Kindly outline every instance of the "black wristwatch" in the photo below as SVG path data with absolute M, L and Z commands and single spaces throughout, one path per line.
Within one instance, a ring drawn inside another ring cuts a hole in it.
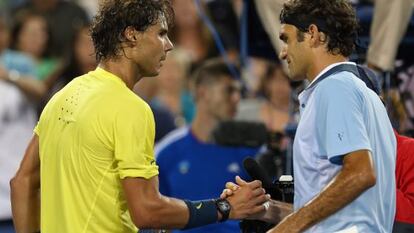
M 231 210 L 231 206 L 229 202 L 225 199 L 216 199 L 215 202 L 217 209 L 221 214 L 222 216 L 221 220 L 218 222 L 223 222 L 227 220 L 229 217 L 230 212 Z

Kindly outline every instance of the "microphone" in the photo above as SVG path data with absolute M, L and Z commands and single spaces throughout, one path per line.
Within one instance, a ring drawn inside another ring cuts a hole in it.
M 267 175 L 265 172 L 265 170 L 260 166 L 256 160 L 251 157 L 247 157 L 243 162 L 243 166 L 246 171 L 250 177 L 254 180 L 259 180 L 262 182 L 262 186 L 266 189 L 268 188 L 272 188 L 274 186 L 271 180 Z
M 282 175 L 279 180 L 274 183 L 269 177 L 265 171 L 256 160 L 248 156 L 243 162 L 243 166 L 246 171 L 250 177 L 254 180 L 260 180 L 262 183 L 262 187 L 265 189 L 266 193 L 270 194 L 271 198 L 275 200 L 279 200 L 284 202 L 293 203 L 294 188 L 294 184 L 292 176 L 288 175 Z
M 271 198 L 275 200 L 285 200 L 284 194 L 283 190 L 280 189 L 278 184 L 274 184 L 270 178 L 265 171 L 256 160 L 251 157 L 247 157 L 243 162 L 243 166 L 246 171 L 251 178 L 255 180 L 260 180 L 264 189 L 265 189 L 266 193 L 270 194 Z M 274 224 L 267 223 L 259 220 L 247 220 L 245 219 L 240 222 L 241 233 L 255 233 L 266 232 L 274 226 Z M 286 179 L 281 179 L 284 180 Z
M 264 189 L 265 189 L 266 193 L 270 194 L 272 199 L 279 199 L 282 193 L 278 189 L 272 182 L 268 175 L 266 174 L 264 169 L 260 166 L 256 160 L 248 156 L 243 162 L 243 166 L 246 171 L 251 178 L 255 180 L 260 180 Z M 267 223 L 259 220 L 247 220 L 245 219 L 240 222 L 241 233 L 257 233 L 266 232 L 274 226 L 274 224 Z

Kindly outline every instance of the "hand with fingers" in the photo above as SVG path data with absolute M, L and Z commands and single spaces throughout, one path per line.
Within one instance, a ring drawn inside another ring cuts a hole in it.
M 239 187 L 238 185 L 232 182 L 227 182 L 225 188 L 222 192 L 220 196 L 220 198 L 224 199 L 232 195 L 233 195 L 233 194 Z
M 226 188 L 231 189 L 232 192 L 224 190 L 220 198 L 224 198 L 228 200 L 232 208 L 230 214 L 230 218 L 235 219 L 242 219 L 247 218 L 251 216 L 261 214 L 265 212 L 265 207 L 263 204 L 270 200 L 270 195 L 266 194 L 264 190 L 260 181 L 256 180 L 257 181 L 247 182 L 245 181 L 238 176 L 236 178 L 236 184 L 229 182 L 226 184 Z M 230 194 L 228 195 L 224 194 L 227 192 Z
M 274 200 L 269 200 L 261 204 L 264 206 L 265 211 L 259 212 L 258 213 L 249 215 L 247 219 L 255 220 L 259 220 L 270 223 L 277 224 L 287 216 L 293 212 L 293 208 L 292 204 L 278 201 Z M 240 177 L 236 177 L 236 183 L 231 182 L 227 182 L 225 188 L 220 196 L 222 198 L 228 198 L 235 194 L 246 182 L 241 179 Z

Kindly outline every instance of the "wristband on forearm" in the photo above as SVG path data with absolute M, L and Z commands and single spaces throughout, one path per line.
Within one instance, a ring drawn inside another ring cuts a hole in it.
M 189 218 L 188 222 L 184 228 L 182 229 L 189 229 L 202 226 L 209 224 L 214 223 L 218 221 L 218 217 L 217 208 L 214 200 L 191 201 L 186 200 L 184 201 L 187 206 L 189 210 Z

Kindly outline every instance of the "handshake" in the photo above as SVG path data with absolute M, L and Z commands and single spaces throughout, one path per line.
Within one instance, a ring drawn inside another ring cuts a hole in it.
M 258 220 L 270 223 L 276 224 L 282 221 L 287 216 L 293 212 L 292 204 L 287 203 L 274 200 L 271 199 L 269 194 L 266 194 L 261 181 L 257 180 L 251 182 L 247 182 L 236 175 L 235 183 L 231 182 L 227 182 L 225 188 L 219 198 L 225 199 L 230 203 L 231 209 L 229 219 L 241 219 Z M 269 233 L 286 232 L 288 231 L 279 231 L 275 228 L 267 232 Z M 298 232 L 293 230 L 287 232 Z
M 258 233 L 265 232 L 265 229 L 269 229 L 268 225 L 266 227 L 252 228 L 247 226 L 249 222 L 257 224 L 257 221 L 249 221 L 252 220 L 257 220 L 273 224 L 279 223 L 287 216 L 293 212 L 293 205 L 288 203 L 274 200 L 274 193 L 270 194 L 265 192 L 266 190 L 270 191 L 271 182 L 260 174 L 260 170 L 256 162 L 246 159 L 244 163 L 245 168 L 251 176 L 253 178 L 258 179 L 251 182 L 247 182 L 238 176 L 236 176 L 235 182 L 227 182 L 220 196 L 221 199 L 226 199 L 229 203 L 231 207 L 229 218 L 234 219 L 249 219 L 242 222 L 242 232 L 253 232 Z M 284 232 L 299 232 L 290 227 L 288 231 L 284 228 L 280 229 L 276 227 L 267 232 L 269 233 Z

